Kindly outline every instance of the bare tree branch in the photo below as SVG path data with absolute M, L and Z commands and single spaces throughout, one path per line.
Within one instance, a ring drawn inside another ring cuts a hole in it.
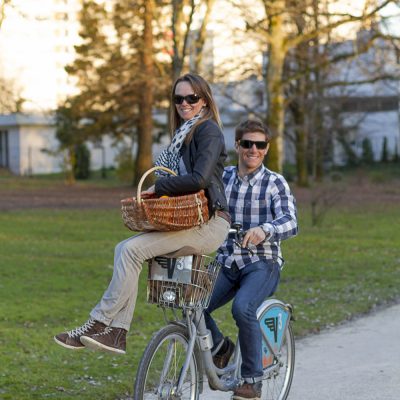
M 0 29 L 1 31 L 2 24 L 5 18 L 5 14 L 6 6 L 11 4 L 11 0 L 1 0 L 0 5 Z

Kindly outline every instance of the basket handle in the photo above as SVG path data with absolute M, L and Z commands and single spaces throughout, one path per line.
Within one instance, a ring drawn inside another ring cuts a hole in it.
M 154 171 L 157 170 L 162 170 L 169 173 L 174 176 L 178 175 L 175 172 L 168 168 L 161 166 L 156 166 L 151 168 L 143 174 L 139 182 L 137 190 L 137 200 L 138 204 L 140 204 L 142 200 L 141 197 L 141 188 L 144 181 L 146 177 Z

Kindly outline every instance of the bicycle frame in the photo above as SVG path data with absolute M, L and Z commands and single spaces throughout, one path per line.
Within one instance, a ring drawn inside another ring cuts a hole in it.
M 183 382 L 189 367 L 190 360 L 193 354 L 196 339 L 202 354 L 201 361 L 202 363 L 201 370 L 204 370 L 209 381 L 217 390 L 226 391 L 232 390 L 238 383 L 240 379 L 239 361 L 240 359 L 240 350 L 237 342 L 237 344 L 233 361 L 225 369 L 219 369 L 214 365 L 211 350 L 213 345 L 212 341 L 211 334 L 206 327 L 205 321 L 203 315 L 203 310 L 191 311 L 185 312 L 186 320 L 184 324 L 189 333 L 190 339 L 185 360 L 181 370 L 179 380 L 174 392 L 178 394 L 181 392 Z M 233 380 L 226 382 L 224 382 L 218 377 L 233 372 Z
M 237 386 L 241 379 L 240 370 L 240 362 L 241 356 L 239 344 L 237 340 L 233 360 L 223 369 L 219 369 L 214 365 L 211 350 L 213 345 L 210 331 L 206 327 L 202 310 L 192 311 L 188 309 L 185 313 L 186 319 L 184 324 L 189 333 L 190 339 L 185 360 L 180 373 L 180 377 L 174 392 L 179 394 L 180 392 L 189 367 L 190 360 L 193 355 L 194 348 L 196 340 L 201 351 L 201 356 L 202 367 L 211 385 L 216 389 L 223 391 L 228 391 L 232 390 Z M 276 299 L 268 299 L 262 303 L 257 312 L 257 319 L 270 310 L 275 307 L 286 311 L 286 315 L 277 318 L 284 318 L 280 321 L 284 324 L 280 327 L 281 332 L 285 332 L 292 316 L 292 307 Z M 279 352 L 281 343 L 276 341 L 277 345 L 272 344 L 270 338 L 263 328 L 262 333 L 266 345 L 272 357 L 271 365 L 264 369 L 264 378 L 271 376 L 280 368 L 279 362 L 280 358 Z M 229 380 L 221 379 L 221 377 L 231 373 Z M 275 331 L 271 330 L 272 334 Z

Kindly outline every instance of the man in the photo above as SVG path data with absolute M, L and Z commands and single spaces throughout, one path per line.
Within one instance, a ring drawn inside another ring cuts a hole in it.
M 228 337 L 224 338 L 210 314 L 215 310 L 233 299 L 232 312 L 238 328 L 242 359 L 241 374 L 245 382 L 234 390 L 232 400 L 259 399 L 261 395 L 262 383 L 262 337 L 256 315 L 257 309 L 263 301 L 274 293 L 277 287 L 283 262 L 280 246 L 280 241 L 296 235 L 298 230 L 297 224 L 295 200 L 285 179 L 280 175 L 267 169 L 262 163 L 268 151 L 270 136 L 267 127 L 257 120 L 246 120 L 237 126 L 235 133 L 235 148 L 238 155 L 238 167 L 225 167 L 223 178 L 228 205 L 232 220 L 241 224 L 246 232 L 241 249 L 234 242 L 234 238 L 230 235 L 218 250 L 218 259 L 224 267 L 221 270 L 208 308 L 205 313 L 207 326 L 211 331 L 214 343 L 213 354 L 214 363 L 220 368 L 225 367 L 234 351 L 234 344 Z M 253 249 L 253 256 L 247 248 Z

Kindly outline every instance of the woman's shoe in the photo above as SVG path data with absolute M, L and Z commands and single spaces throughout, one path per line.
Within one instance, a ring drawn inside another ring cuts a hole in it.
M 101 333 L 90 335 L 83 335 L 80 339 L 83 344 L 87 347 L 94 350 L 99 350 L 104 351 L 115 354 L 126 354 L 126 336 L 127 332 L 124 328 L 106 327 Z
M 54 337 L 55 342 L 60 345 L 64 347 L 69 349 L 76 350 L 84 349 L 85 347 L 80 340 L 81 336 L 86 335 L 90 335 L 97 334 L 103 332 L 106 327 L 106 325 L 91 318 L 81 326 L 74 329 L 70 331 L 60 333 Z

